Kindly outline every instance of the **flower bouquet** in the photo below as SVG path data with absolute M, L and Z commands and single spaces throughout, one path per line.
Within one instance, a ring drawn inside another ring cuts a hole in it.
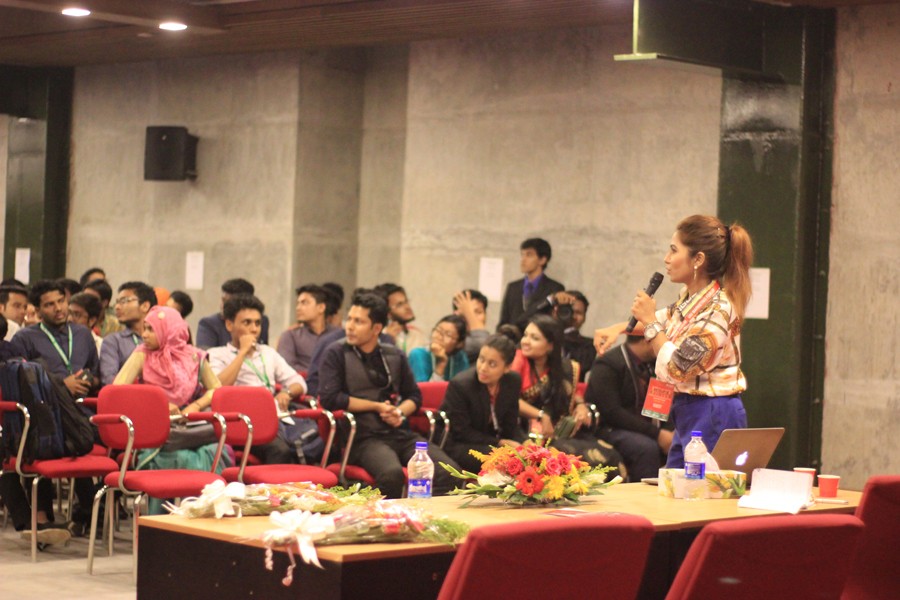
M 294 551 L 298 552 L 304 562 L 321 568 L 315 546 L 360 543 L 426 542 L 452 544 L 459 542 L 469 532 L 466 524 L 448 519 L 433 518 L 418 508 L 391 501 L 375 501 L 360 505 L 348 505 L 329 515 L 318 514 L 296 510 L 283 513 L 271 513 L 269 519 L 276 528 L 266 531 L 261 537 L 266 546 L 266 569 L 273 570 L 273 548 L 284 547 L 288 552 L 290 565 L 282 582 L 286 586 L 291 584 L 295 566 Z
M 449 494 L 472 496 L 462 507 L 467 506 L 478 497 L 499 498 L 507 503 L 521 506 L 528 505 L 579 503 L 580 496 L 603 494 L 602 490 L 623 481 L 619 475 L 607 482 L 607 473 L 616 467 L 591 467 L 579 457 L 564 453 L 555 448 L 548 448 L 535 444 L 493 448 L 487 455 L 470 449 L 471 454 L 483 462 L 482 469 L 478 474 L 458 470 L 441 462 L 442 467 L 455 477 L 469 481 L 464 488 L 457 488 Z
M 323 514 L 332 513 L 345 506 L 361 504 L 383 497 L 377 489 L 355 485 L 345 489 L 339 486 L 328 488 L 307 482 L 299 482 L 280 484 L 257 484 L 247 485 L 237 482 L 228 484 L 218 481 L 204 487 L 199 497 L 185 498 L 178 507 L 168 502 L 164 506 L 170 513 L 189 518 L 268 515 L 272 513 L 299 510 Z

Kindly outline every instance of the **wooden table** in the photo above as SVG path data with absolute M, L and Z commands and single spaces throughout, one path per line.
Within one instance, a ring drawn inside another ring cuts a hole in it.
M 289 563 L 286 553 L 276 551 L 274 572 L 265 571 L 263 545 L 254 538 L 271 527 L 267 517 L 247 517 L 239 519 L 189 519 L 173 516 L 141 517 L 138 574 L 138 598 L 214 597 L 218 599 L 239 598 L 313 598 L 318 599 L 360 598 L 423 599 L 436 597 L 456 549 L 440 544 L 363 544 L 320 547 L 318 553 L 324 569 L 298 564 L 291 587 L 280 584 Z M 710 500 L 690 502 L 658 496 L 656 487 L 640 484 L 622 484 L 609 489 L 605 495 L 588 497 L 579 508 L 589 512 L 617 512 L 644 515 L 657 529 L 640 598 L 662 598 L 687 550 L 700 528 L 711 521 L 776 514 L 769 511 L 739 508 L 736 500 Z M 471 527 L 552 517 L 548 508 L 513 508 L 494 500 L 477 500 L 468 508 L 460 509 L 460 497 L 443 497 L 417 502 L 436 516 L 444 516 L 468 523 Z M 847 505 L 819 504 L 805 512 L 852 513 L 860 501 L 860 492 L 840 490 L 839 497 L 848 501 Z

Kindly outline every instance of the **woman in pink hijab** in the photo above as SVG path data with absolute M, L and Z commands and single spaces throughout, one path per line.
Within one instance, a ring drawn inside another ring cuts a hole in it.
M 112 385 L 132 384 L 136 381 L 161 388 L 168 397 L 170 412 L 175 415 L 200 411 L 210 407 L 213 391 L 222 385 L 208 364 L 205 352 L 188 344 L 188 327 L 178 311 L 166 306 L 153 306 L 145 318 L 142 344 L 136 348 L 117 375 Z M 138 469 L 185 469 L 209 471 L 214 464 L 217 447 L 216 438 L 212 426 L 186 427 L 177 423 L 172 426 L 167 444 L 160 448 L 141 451 L 138 455 Z M 149 514 L 163 514 L 162 501 L 149 497 Z M 217 465 L 217 472 L 233 463 L 227 451 Z
M 114 385 L 131 383 L 138 381 L 160 387 L 168 396 L 171 414 L 195 412 L 209 408 L 213 391 L 221 385 L 218 379 L 209 366 L 205 352 L 189 344 L 188 326 L 178 311 L 167 306 L 154 306 L 144 319 L 143 344 L 137 347 L 115 378 Z

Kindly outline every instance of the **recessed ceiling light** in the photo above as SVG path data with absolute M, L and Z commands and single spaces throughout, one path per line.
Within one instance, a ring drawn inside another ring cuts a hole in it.
M 187 25 L 177 22 L 164 22 L 159 24 L 159 28 L 164 30 L 171 31 L 182 31 L 187 29 Z
M 92 11 L 83 8 L 69 7 L 71 8 L 66 8 L 61 11 L 63 15 L 75 17 L 85 17 L 90 15 Z

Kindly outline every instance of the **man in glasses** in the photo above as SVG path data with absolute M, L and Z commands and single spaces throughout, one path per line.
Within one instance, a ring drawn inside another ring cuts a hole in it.
M 320 371 L 319 395 L 322 406 L 329 410 L 350 410 L 357 418 L 357 431 L 349 461 L 363 468 L 375 479 L 376 485 L 388 498 L 401 498 L 405 480 L 402 468 L 415 453 L 415 442 L 425 440 L 410 430 L 405 420 L 421 406 L 421 395 L 404 353 L 394 346 L 382 345 L 377 338 L 388 322 L 388 306 L 382 296 L 371 293 L 361 293 L 354 296 L 345 326 L 346 338 L 332 343 L 325 352 Z M 452 478 L 445 470 L 437 467 L 434 474 L 433 489 L 435 495 L 445 494 L 453 488 Z M 429 445 L 428 452 L 433 461 L 457 466 L 439 446 Z
M 103 385 L 111 385 L 118 372 L 138 345 L 142 343 L 141 335 L 144 328 L 144 320 L 151 308 L 157 304 L 157 298 L 154 289 L 146 283 L 138 281 L 131 281 L 120 285 L 115 305 L 115 313 L 118 321 L 125 326 L 124 330 L 111 334 L 105 338 L 101 348 L 100 365 L 101 381 Z

